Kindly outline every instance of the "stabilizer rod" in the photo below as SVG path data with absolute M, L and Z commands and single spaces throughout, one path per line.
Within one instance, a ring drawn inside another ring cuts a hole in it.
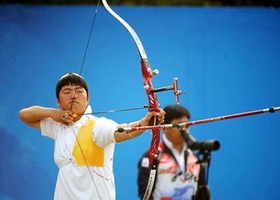
M 161 130 L 173 128 L 184 127 L 188 127 L 194 125 L 202 124 L 206 123 L 213 122 L 230 119 L 248 116 L 266 113 L 273 113 L 279 111 L 280 111 L 280 107 L 271 107 L 269 108 L 263 109 L 245 112 L 234 114 L 216 117 L 203 119 L 199 120 L 185 122 L 177 124 L 168 124 L 149 126 L 141 126 L 133 127 L 119 128 L 115 131 L 122 132 L 127 131 L 127 132 L 139 130 L 159 129 Z

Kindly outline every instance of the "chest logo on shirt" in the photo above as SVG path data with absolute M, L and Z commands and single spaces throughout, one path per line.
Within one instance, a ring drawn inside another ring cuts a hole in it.
M 94 125 L 95 124 L 94 120 L 89 120 L 84 124 L 82 125 L 77 134 L 77 139 L 74 146 L 72 153 L 73 156 L 76 160 L 77 165 L 84 166 L 104 166 L 104 148 L 98 146 L 95 142 L 92 134 Z

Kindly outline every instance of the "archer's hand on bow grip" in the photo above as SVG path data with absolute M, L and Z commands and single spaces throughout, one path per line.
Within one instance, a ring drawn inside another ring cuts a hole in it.
M 149 119 L 148 125 L 151 126 L 155 125 L 162 124 L 164 123 L 165 113 L 165 111 L 163 109 L 159 108 L 158 111 L 150 111 L 147 115 L 147 116 Z

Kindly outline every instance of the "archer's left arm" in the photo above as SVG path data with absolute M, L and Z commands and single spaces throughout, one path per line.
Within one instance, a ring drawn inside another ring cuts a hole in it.
M 154 117 L 157 118 L 160 123 L 164 123 L 164 117 L 165 113 L 163 109 L 159 109 L 159 112 L 152 111 L 147 113 L 147 114 L 145 117 L 138 121 L 132 122 L 128 124 L 124 125 L 121 125 L 117 128 L 133 127 L 142 126 L 146 126 L 148 125 L 150 120 Z M 140 135 L 145 131 L 143 130 L 136 130 L 138 131 L 124 132 L 120 132 L 116 131 L 114 134 L 114 135 L 116 142 L 120 142 L 134 138 Z

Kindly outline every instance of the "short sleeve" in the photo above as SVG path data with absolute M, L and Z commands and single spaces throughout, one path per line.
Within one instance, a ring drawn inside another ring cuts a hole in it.
M 53 120 L 50 118 L 46 118 L 40 121 L 41 132 L 43 136 L 46 136 L 51 138 L 55 140 L 56 139 L 57 131 L 54 130 L 57 130 L 58 123 L 57 123 Z
M 93 129 L 93 136 L 96 144 L 100 146 L 105 147 L 113 143 L 116 143 L 115 136 L 114 138 L 114 133 L 116 129 L 119 125 L 118 123 L 112 120 L 103 117 L 97 119 Z

